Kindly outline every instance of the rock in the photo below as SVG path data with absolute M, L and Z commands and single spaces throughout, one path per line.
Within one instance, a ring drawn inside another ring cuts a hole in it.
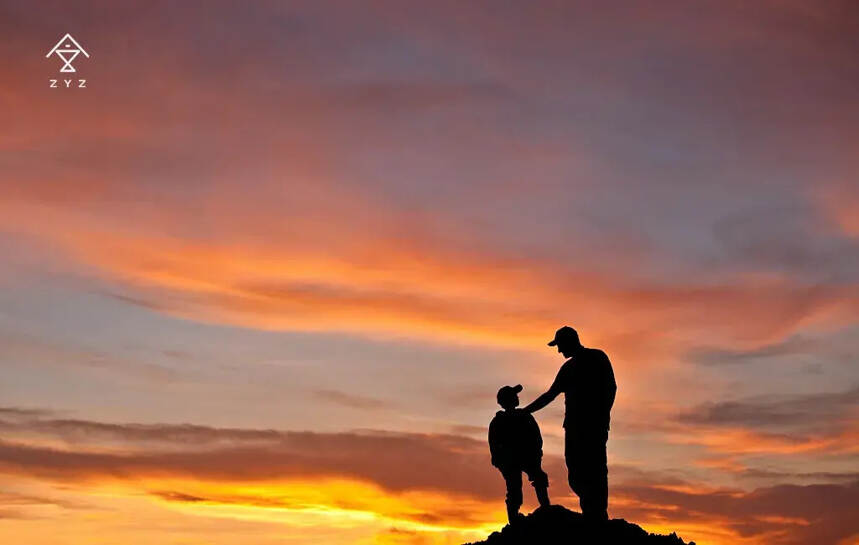
M 623 519 L 613 519 L 601 524 L 594 525 L 585 520 L 580 513 L 570 511 L 558 504 L 540 509 L 522 518 L 513 526 L 507 525 L 499 532 L 494 532 L 484 541 L 466 545 L 594 545 L 602 544 L 611 545 L 686 545 L 684 541 L 673 532 L 670 536 L 650 534 L 638 526 Z M 692 542 L 687 545 L 696 545 Z

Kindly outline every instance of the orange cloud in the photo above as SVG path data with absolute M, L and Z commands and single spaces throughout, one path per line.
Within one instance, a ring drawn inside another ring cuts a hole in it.
M 822 210 L 824 217 L 845 234 L 851 237 L 859 237 L 859 194 L 854 183 L 845 182 L 833 184 L 822 184 L 814 189 L 813 197 Z
M 765 454 L 782 455 L 824 451 L 830 454 L 851 454 L 859 452 L 859 430 L 848 430 L 832 435 L 810 436 L 795 436 L 784 434 L 763 433 L 745 429 L 712 429 L 699 430 L 692 436 L 688 433 L 667 434 L 668 441 L 680 444 L 691 444 L 704 446 L 713 451 L 730 454 Z
M 404 337 L 516 347 L 539 347 L 559 324 L 573 321 L 595 341 L 612 352 L 656 360 L 676 352 L 678 346 L 705 335 L 748 346 L 771 342 L 812 323 L 841 323 L 844 313 L 856 313 L 858 296 L 849 286 L 818 286 L 811 290 L 800 289 L 787 279 L 739 277 L 720 285 L 651 285 L 630 283 L 620 271 L 614 278 L 583 268 L 572 269 L 546 260 L 506 258 L 501 254 L 465 252 L 420 234 L 413 225 L 398 226 L 395 219 L 379 220 L 369 233 L 355 232 L 348 222 L 319 223 L 315 219 L 287 220 L 280 226 L 264 207 L 254 219 L 252 211 L 235 208 L 227 195 L 212 198 L 204 209 L 219 234 L 215 239 L 175 236 L 185 210 L 141 208 L 131 221 L 108 212 L 85 216 L 70 209 L 17 204 L 3 207 L 6 228 L 30 235 L 66 252 L 81 265 L 93 269 L 120 293 L 160 311 L 192 319 L 274 330 L 341 331 L 377 337 Z M 245 223 L 231 224 L 228 219 L 238 213 Z M 342 213 L 355 214 L 348 206 Z

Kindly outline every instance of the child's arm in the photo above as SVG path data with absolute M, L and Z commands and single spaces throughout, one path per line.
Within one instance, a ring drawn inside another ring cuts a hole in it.
M 538 424 L 536 420 L 532 415 L 528 414 L 529 418 L 529 427 L 533 442 L 542 453 L 543 440 L 540 429 Z
M 493 466 L 498 467 L 499 457 L 501 449 L 500 440 L 497 421 L 494 418 L 490 423 L 489 428 L 488 439 L 490 448 L 491 462 Z

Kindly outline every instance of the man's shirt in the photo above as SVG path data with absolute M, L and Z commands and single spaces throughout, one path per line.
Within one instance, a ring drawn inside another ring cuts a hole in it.
M 616 395 L 616 383 L 611 364 L 606 354 L 599 349 L 583 348 L 564 363 L 558 373 L 551 389 L 565 393 L 566 414 L 564 421 L 564 428 L 580 431 L 604 431 L 610 428 L 610 412 Z

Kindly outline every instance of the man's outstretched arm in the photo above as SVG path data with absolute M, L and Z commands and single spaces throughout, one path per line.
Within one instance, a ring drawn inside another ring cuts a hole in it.
M 529 413 L 533 413 L 545 407 L 557 397 L 561 392 L 554 383 L 550 389 L 538 397 L 528 405 L 523 408 L 523 410 Z

